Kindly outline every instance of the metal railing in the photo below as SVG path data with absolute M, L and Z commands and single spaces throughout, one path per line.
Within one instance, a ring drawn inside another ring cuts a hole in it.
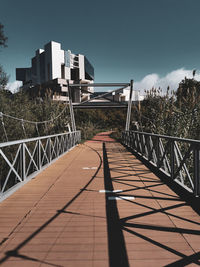
M 146 160 L 153 165 L 170 178 L 179 184 L 187 190 L 192 193 L 196 196 L 200 196 L 200 141 L 189 139 L 185 139 L 142 132 L 132 131 L 127 131 L 122 133 L 122 143 L 144 158 Z
M 79 131 L 72 132 L 52 135 L 34 138 L 27 139 L 8 142 L 0 143 L 0 202 L 6 198 L 10 195 L 20 187 L 26 183 L 35 176 L 41 171 L 47 167 L 62 155 L 67 152 L 80 142 L 81 138 L 81 132 Z

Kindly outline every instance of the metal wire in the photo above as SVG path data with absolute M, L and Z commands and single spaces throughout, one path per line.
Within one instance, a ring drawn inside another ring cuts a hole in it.
M 5 114 L 2 112 L 0 114 L 3 116 L 16 120 L 20 121 L 24 120 L 22 121 L 26 123 L 39 124 L 44 124 L 48 122 L 51 122 L 57 119 L 63 114 L 67 107 L 67 104 L 63 109 L 57 116 L 52 118 L 53 119 L 42 121 L 34 121 L 26 120 L 22 118 L 18 118 L 11 115 Z
M 0 114 L 1 122 L 4 134 L 6 138 L 7 143 L 8 142 L 8 138 L 5 126 L 3 119 L 3 116 L 1 112 Z

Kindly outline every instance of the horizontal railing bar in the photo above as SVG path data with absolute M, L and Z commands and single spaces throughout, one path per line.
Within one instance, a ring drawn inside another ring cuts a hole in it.
M 142 134 L 148 136 L 153 136 L 166 139 L 169 139 L 173 141 L 177 141 L 189 143 L 200 145 L 200 140 L 188 139 L 181 138 L 169 136 L 156 134 L 144 132 L 132 131 L 130 131 L 136 134 Z
M 200 197 L 200 140 L 187 139 L 176 137 L 162 135 L 143 132 L 133 131 L 124 131 L 122 134 L 122 143 L 131 149 L 141 156 L 160 171 L 167 175 L 172 181 L 174 181 L 191 193 L 192 192 L 195 197 Z M 144 154 L 141 146 L 145 140 L 146 143 L 147 153 Z M 153 154 L 157 149 L 158 161 L 154 160 Z M 182 153 L 178 146 L 178 141 L 182 148 L 184 154 L 182 156 Z M 163 147 L 163 140 L 165 144 Z M 194 152 L 191 154 L 192 150 Z
M 81 131 L 73 131 L 75 132 L 70 132 L 34 138 L 20 140 L 9 142 L 2 143 L 0 148 L 1 160 L 9 165 L 5 171 L 5 177 L 0 177 L 4 179 L 0 189 L 0 202 L 6 198 L 18 188 L 25 184 L 32 177 L 33 177 L 60 157 L 69 151 L 79 143 L 81 139 Z M 3 153 L 2 147 L 7 147 L 12 145 L 18 145 L 18 147 L 14 161 L 11 157 L 11 161 L 8 156 L 9 155 L 3 154 L 7 152 L 6 149 Z M 34 149 L 28 150 L 27 143 L 36 141 Z M 17 159 L 19 159 L 21 163 L 18 170 L 15 165 Z M 64 140 L 66 140 L 67 146 L 64 147 Z M 13 172 L 15 176 L 10 176 L 11 172 Z M 41 140 L 45 140 L 45 143 L 41 142 Z M 52 157 L 53 150 L 55 155 Z
M 38 140 L 42 140 L 46 139 L 60 136 L 64 135 L 68 135 L 79 132 L 80 131 L 76 131 L 74 132 L 70 132 L 58 134 L 51 135 L 38 137 L 26 139 L 24 139 L 12 141 L 0 143 L 0 148 L 7 147 L 5 146 L 10 146 L 14 145 L 19 144 L 30 142 L 36 141 Z

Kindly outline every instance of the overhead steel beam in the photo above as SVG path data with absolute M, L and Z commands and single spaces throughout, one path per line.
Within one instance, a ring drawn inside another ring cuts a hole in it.
M 83 105 L 78 104 L 73 105 L 73 108 L 76 109 L 109 109 L 107 108 L 112 109 L 112 108 L 114 109 L 118 108 L 122 109 L 120 108 L 126 108 L 127 110 L 127 104 L 117 105 L 118 104 L 114 105 L 109 105 L 109 102 L 107 105 L 106 103 L 104 104 L 94 103 L 94 105 L 87 105 L 89 104 Z
M 121 87 L 125 87 L 130 86 L 130 83 L 92 83 L 90 84 L 69 84 L 70 87 L 119 87 L 117 86 Z

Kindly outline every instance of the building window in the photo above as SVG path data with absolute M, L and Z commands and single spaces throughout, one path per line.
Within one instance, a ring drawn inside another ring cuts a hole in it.
M 71 79 L 74 80 L 79 80 L 79 69 L 71 69 Z
M 65 79 L 65 64 L 62 64 L 61 67 L 61 79 Z

